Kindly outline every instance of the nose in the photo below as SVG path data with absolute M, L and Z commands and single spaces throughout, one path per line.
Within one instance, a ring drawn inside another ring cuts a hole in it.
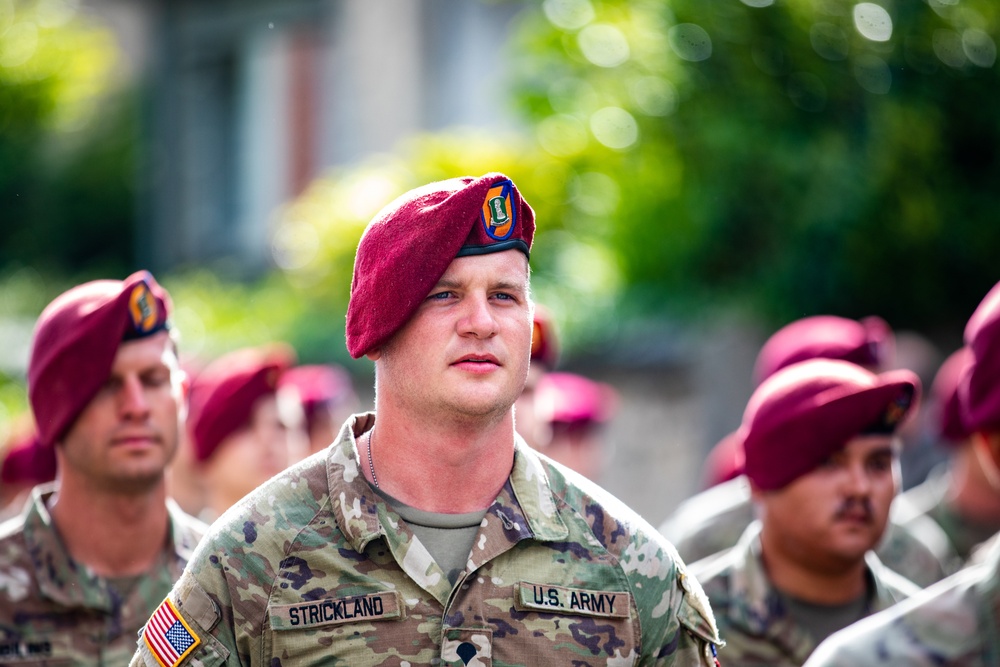
M 487 295 L 474 295 L 466 298 L 464 305 L 465 310 L 459 322 L 459 334 L 467 336 L 472 336 L 478 338 L 488 338 L 494 336 L 498 330 L 498 323 L 492 312 Z
M 865 466 L 862 462 L 858 462 L 846 467 L 845 472 L 846 477 L 845 484 L 850 494 L 856 496 L 862 496 L 867 495 L 871 492 L 872 486 L 870 476 Z
M 125 418 L 134 419 L 145 419 L 149 414 L 149 406 L 142 381 L 138 377 L 133 376 L 124 378 L 121 388 L 119 399 L 119 407 L 121 415 Z

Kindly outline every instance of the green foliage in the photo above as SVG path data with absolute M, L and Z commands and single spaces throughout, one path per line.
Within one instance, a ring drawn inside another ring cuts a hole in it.
M 536 124 L 539 143 L 576 178 L 587 173 L 620 203 L 602 211 L 603 240 L 621 268 L 625 300 L 638 310 L 691 310 L 720 299 L 752 310 L 775 323 L 810 313 L 881 314 L 895 325 L 945 330 L 959 328 L 997 277 L 991 249 L 1000 247 L 1000 227 L 992 219 L 1000 167 L 997 152 L 1000 118 L 993 111 L 999 91 L 996 61 L 998 7 L 989 0 L 873 4 L 826 0 L 619 1 L 547 0 L 523 19 L 512 51 L 522 55 L 518 82 L 521 107 Z
M 62 274 L 83 271 L 123 271 L 131 252 L 135 218 L 132 192 L 133 168 L 133 115 L 128 99 L 112 95 L 114 67 L 118 53 L 111 33 L 74 10 L 75 4 L 59 0 L 0 0 L 0 205 L 3 209 L 3 223 L 0 227 L 0 266 L 43 266 Z

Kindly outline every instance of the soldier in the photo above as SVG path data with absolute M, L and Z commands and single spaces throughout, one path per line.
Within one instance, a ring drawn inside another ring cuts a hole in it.
M 812 667 L 850 666 L 871 664 L 982 667 L 997 667 L 1000 663 L 1000 633 L 998 629 L 998 611 L 1000 607 L 1000 542 L 995 542 L 979 564 L 968 568 L 930 588 L 907 602 L 834 635 L 818 649 L 808 664 Z M 980 304 L 966 326 L 965 340 L 973 359 L 961 376 L 958 395 L 965 428 L 970 435 L 973 451 L 995 491 L 1000 493 L 1000 339 L 1000 286 L 999 282 Z
M 547 373 L 541 378 L 535 392 L 535 405 L 536 417 L 548 432 L 539 451 L 590 479 L 597 481 L 611 455 L 610 446 L 605 440 L 605 426 L 614 415 L 618 396 L 612 387 L 576 374 L 564 372 Z
M 759 352 L 754 371 L 754 379 L 757 384 L 783 368 L 800 361 L 817 358 L 832 359 L 853 362 L 877 373 L 889 364 L 894 346 L 894 337 L 884 321 L 874 316 L 857 321 L 833 316 L 821 315 L 798 320 L 781 328 L 771 336 Z M 746 476 L 740 474 L 688 499 L 661 525 L 660 530 L 676 547 L 685 562 L 694 562 L 733 546 L 754 517 L 754 509 Z M 946 537 L 935 523 L 926 517 L 916 517 L 902 527 L 891 521 L 883 541 L 877 549 L 880 558 L 892 569 L 922 586 L 938 581 L 952 571 L 954 557 Z M 739 438 L 730 433 L 710 454 L 709 465 L 717 465 L 714 476 L 735 474 L 734 468 L 743 465 Z
M 920 380 L 907 370 L 876 375 L 847 361 L 813 360 L 786 367 L 760 385 L 749 401 L 739 432 L 746 458 L 745 469 L 761 519 L 750 524 L 734 548 L 694 564 L 690 568 L 703 584 L 727 645 L 719 658 L 728 665 L 802 666 L 816 645 L 831 633 L 916 593 L 918 587 L 883 566 L 871 550 L 883 535 L 899 476 L 896 428 L 915 400 Z
M 175 452 L 184 417 L 183 379 L 168 323 L 170 298 L 148 272 L 137 272 L 123 281 L 99 280 L 75 287 L 51 302 L 38 319 L 28 366 L 28 389 L 40 444 L 55 448 L 58 475 L 53 485 L 36 487 L 24 513 L 0 526 L 0 664 L 125 665 L 134 650 L 134 637 L 181 572 L 206 527 L 168 502 L 163 473 Z
M 686 574 L 673 549 L 636 515 L 599 488 L 560 466 L 540 459 L 514 432 L 512 407 L 527 377 L 532 320 L 527 258 L 534 231 L 534 214 L 508 177 L 496 173 L 432 183 L 402 195 L 376 215 L 359 241 L 347 317 L 347 349 L 375 361 L 376 411 L 346 421 L 334 445 L 263 485 L 213 527 L 198 556 L 145 628 L 134 664 L 349 665 L 634 664 L 712 664 L 717 632 L 697 582 Z
M 282 388 L 287 387 L 293 388 L 300 400 L 304 413 L 304 424 L 309 443 L 308 454 L 315 453 L 328 446 L 333 442 L 342 423 L 361 406 L 354 390 L 351 378 L 345 369 L 332 365 L 302 365 L 291 368 L 282 375 L 279 383 Z
M 198 375 L 191 389 L 190 433 L 198 470 L 205 493 L 206 507 L 202 514 L 203 519 L 213 521 L 248 493 L 304 456 L 308 443 L 303 427 L 302 407 L 296 392 L 279 392 L 278 386 L 283 373 L 290 368 L 294 360 L 294 352 L 283 344 L 238 350 L 222 356 L 211 363 Z
M 42 445 L 39 441 L 33 425 L 28 428 L 16 426 L 2 453 L 2 463 L 0 463 L 0 522 L 19 514 L 33 487 L 53 481 L 56 473 L 56 456 L 52 447 Z
M 949 540 L 949 546 L 960 563 L 968 560 L 976 546 L 986 541 L 1000 530 L 1000 491 L 992 486 L 988 470 L 972 445 L 972 438 L 963 421 L 958 396 L 959 378 L 972 362 L 972 355 L 968 348 L 961 348 L 950 356 L 940 368 L 933 383 L 931 392 L 937 412 L 939 441 L 950 451 L 949 462 L 933 472 L 925 482 L 901 495 L 894 507 L 894 517 L 904 526 L 923 517 L 928 517 L 937 523 Z
M 559 346 L 554 323 L 548 310 L 540 304 L 535 304 L 533 323 L 530 362 L 527 378 L 522 392 L 515 403 L 515 425 L 516 431 L 528 445 L 537 449 L 544 445 L 549 436 L 545 425 L 538 420 L 536 413 L 535 391 L 542 378 L 556 367 L 559 355 Z

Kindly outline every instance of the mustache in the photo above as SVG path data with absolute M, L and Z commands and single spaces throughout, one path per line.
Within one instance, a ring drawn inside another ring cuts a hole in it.
M 874 521 L 874 510 L 870 498 L 866 497 L 856 498 L 845 499 L 840 505 L 834 515 L 835 520 L 841 520 L 854 515 L 863 515 L 863 520 L 870 523 Z

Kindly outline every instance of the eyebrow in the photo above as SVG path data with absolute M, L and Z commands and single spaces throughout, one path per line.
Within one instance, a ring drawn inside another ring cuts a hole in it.
M 521 283 L 505 280 L 501 280 L 490 284 L 490 289 L 496 289 L 528 292 L 527 281 Z M 447 279 L 441 279 L 436 284 L 434 289 L 439 289 L 443 288 L 452 289 L 460 289 L 463 285 L 458 281 Z

